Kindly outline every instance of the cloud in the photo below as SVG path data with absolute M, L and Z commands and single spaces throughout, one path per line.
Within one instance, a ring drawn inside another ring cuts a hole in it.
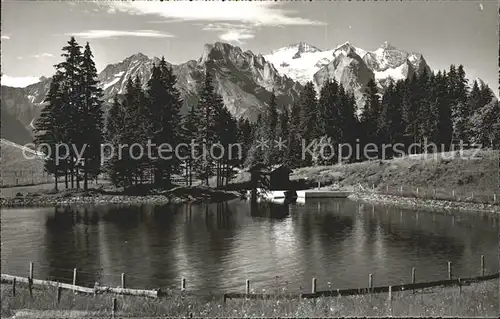
M 54 55 L 50 53 L 41 53 L 43 54 L 38 54 L 32 55 L 32 57 L 37 58 L 53 57 Z
M 25 87 L 31 84 L 39 82 L 39 77 L 30 76 L 22 77 L 18 77 L 6 75 L 2 75 L 1 78 L 1 85 L 3 85 L 13 87 Z
M 237 29 L 240 30 L 250 30 L 250 28 L 246 25 L 242 24 L 226 23 L 211 23 L 207 24 L 201 24 L 199 25 L 203 25 L 202 31 L 225 31 Z
M 223 23 L 211 23 L 206 25 L 201 29 L 204 31 L 214 31 L 223 32 L 218 35 L 220 40 L 227 42 L 232 42 L 243 43 L 242 40 L 254 38 L 255 34 L 254 28 L 251 28 L 243 24 Z
M 145 1 L 129 2 L 116 1 L 107 3 L 109 13 L 123 12 L 134 15 L 151 15 L 166 18 L 168 22 L 172 20 L 189 21 L 235 21 L 246 24 L 271 26 L 292 25 L 324 25 L 325 23 L 296 16 L 291 16 L 297 11 L 285 10 L 281 8 L 281 4 L 269 2 L 246 2 L 241 1 L 215 2 L 203 2 L 199 1 L 193 2 L 186 2 L 182 1 L 170 2 Z
M 229 31 L 223 34 L 219 35 L 219 38 L 224 41 L 229 42 L 231 42 L 244 43 L 240 40 L 250 39 L 255 37 L 255 35 L 251 33 L 245 33 L 238 31 L 234 30 L 236 31 Z
M 107 38 L 124 37 L 142 37 L 161 38 L 174 37 L 174 35 L 169 34 L 154 30 L 136 30 L 132 31 L 114 30 L 89 30 L 84 32 L 66 33 L 66 35 L 83 37 L 89 39 Z
M 10 36 L 6 35 L 2 35 L 1 38 L 1 40 L 9 40 L 10 38 Z

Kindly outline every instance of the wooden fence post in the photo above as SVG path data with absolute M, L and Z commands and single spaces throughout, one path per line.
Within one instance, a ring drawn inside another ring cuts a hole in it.
M 31 262 L 30 263 L 29 278 L 33 279 L 34 277 L 34 264 L 35 263 Z
M 117 299 L 115 298 L 113 298 L 112 303 L 112 316 L 114 317 L 116 313 L 117 309 Z
M 77 270 L 77 268 L 74 268 L 73 271 L 73 286 L 76 286 Z
M 400 189 L 400 193 L 403 194 L 403 186 L 401 186 Z
M 62 288 L 63 287 L 59 286 L 57 288 L 57 303 L 60 303 Z
M 388 193 L 389 192 L 388 185 L 386 185 L 386 193 Z
M 461 286 L 461 280 L 459 277 L 458 279 L 459 292 L 461 295 L 461 289 L 462 291 Z
M 493 194 L 493 203 L 496 203 L 496 194 Z
M 182 278 L 181 285 L 181 291 L 187 290 L 186 289 L 186 279 L 184 278 Z
M 412 270 L 412 284 L 415 284 L 416 280 L 415 279 L 415 267 L 413 267 Z M 413 293 L 415 293 L 415 289 L 411 289 L 413 290 Z
M 392 286 L 389 286 L 389 292 L 388 290 L 389 297 L 388 295 L 389 307 L 389 315 L 392 316 Z
M 369 274 L 369 288 L 370 292 L 372 292 L 373 284 L 373 278 L 372 274 Z
M 419 188 L 417 186 L 416 191 L 417 197 L 419 193 Z
M 16 279 L 14 276 L 12 284 L 12 291 L 14 298 L 16 295 Z
M 247 295 L 250 294 L 250 280 L 247 279 L 246 281 L 245 292 Z
M 485 268 L 484 255 L 481 255 L 481 276 L 484 276 L 485 274 Z
M 122 273 L 121 276 L 121 287 L 124 288 L 125 288 L 125 273 Z
M 453 188 L 452 192 L 452 196 L 454 200 L 455 198 L 455 191 Z
M 316 293 L 316 278 L 312 278 L 312 293 Z
M 33 279 L 28 277 L 28 286 L 30 297 L 33 297 L 32 288 L 33 283 Z
M 450 261 L 448 261 L 448 280 L 451 280 L 452 278 L 452 265 Z

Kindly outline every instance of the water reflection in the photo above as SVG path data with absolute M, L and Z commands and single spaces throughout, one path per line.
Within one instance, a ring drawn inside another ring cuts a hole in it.
M 78 268 L 77 284 L 91 286 L 95 283 L 119 286 L 121 272 L 126 273 L 128 285 L 142 288 L 178 287 L 183 276 L 187 279 L 188 289 L 216 292 L 231 290 L 243 291 L 245 279 L 251 279 L 254 289 L 270 289 L 276 281 L 289 282 L 289 289 L 309 288 L 311 277 L 318 277 L 318 289 L 326 289 L 329 281 L 334 288 L 366 286 L 368 273 L 374 274 L 374 284 L 394 284 L 409 280 L 412 266 L 417 268 L 417 280 L 434 280 L 446 277 L 446 262 L 452 261 L 455 275 L 463 277 L 477 274 L 481 254 L 486 256 L 487 269 L 491 272 L 497 271 L 497 219 L 471 214 L 447 214 L 420 212 L 361 204 L 345 200 L 309 200 L 304 204 L 251 203 L 239 200 L 226 203 L 158 206 L 150 205 L 109 205 L 96 207 L 83 205 L 50 209 L 8 209 L 2 211 L 2 268 L 13 274 L 26 275 L 29 262 L 34 260 L 37 277 L 71 282 L 73 268 Z

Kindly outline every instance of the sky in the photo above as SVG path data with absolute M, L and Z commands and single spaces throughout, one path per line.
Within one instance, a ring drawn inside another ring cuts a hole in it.
M 496 1 L 418 1 L 384 2 L 362 1 L 342 2 L 338 1 L 286 2 L 265 1 L 261 2 L 196 2 L 121 1 L 107 2 L 13 1 L 2 1 L 1 22 L 1 49 L 2 85 L 24 86 L 37 81 L 40 76 L 51 76 L 54 72 L 53 65 L 61 61 L 61 49 L 71 36 L 75 36 L 78 42 L 83 45 L 88 41 L 94 53 L 97 69 L 101 70 L 110 63 L 116 63 L 131 55 L 140 52 L 149 56 L 164 56 L 170 62 L 176 64 L 200 58 L 204 44 L 220 41 L 238 45 L 244 50 L 265 54 L 281 47 L 304 41 L 321 49 L 331 49 L 347 41 L 357 47 L 370 51 L 377 49 L 386 41 L 401 50 L 422 53 L 432 70 L 448 69 L 451 64 L 463 64 L 469 79 L 482 78 L 498 94 L 498 28 L 497 19 L 498 5 Z

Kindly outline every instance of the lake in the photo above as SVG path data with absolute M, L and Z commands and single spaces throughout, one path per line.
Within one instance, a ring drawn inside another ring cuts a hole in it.
M 411 282 L 411 269 L 415 266 L 417 282 L 447 279 L 447 262 L 451 260 L 454 275 L 461 278 L 480 275 L 480 255 L 485 255 L 486 273 L 498 272 L 498 220 L 487 215 L 468 213 L 438 213 L 399 209 L 354 202 L 346 199 L 332 200 L 308 199 L 306 204 L 260 204 L 251 210 L 249 202 L 236 200 L 220 204 L 187 204 L 172 206 L 136 205 L 75 206 L 71 207 L 1 209 L 1 257 L 2 273 L 24 276 L 28 276 L 30 260 L 35 264 L 35 278 L 51 279 L 71 283 L 73 268 L 78 268 L 77 285 L 93 286 L 97 281 L 102 285 L 119 286 L 121 273 L 126 273 L 126 285 L 135 288 L 179 288 L 181 279 L 186 277 L 187 289 L 201 293 L 244 292 L 246 279 L 250 279 L 254 292 L 269 292 L 279 289 L 290 291 L 310 290 L 312 277 L 317 278 L 317 289 L 367 287 L 369 273 L 373 274 L 374 286 Z

